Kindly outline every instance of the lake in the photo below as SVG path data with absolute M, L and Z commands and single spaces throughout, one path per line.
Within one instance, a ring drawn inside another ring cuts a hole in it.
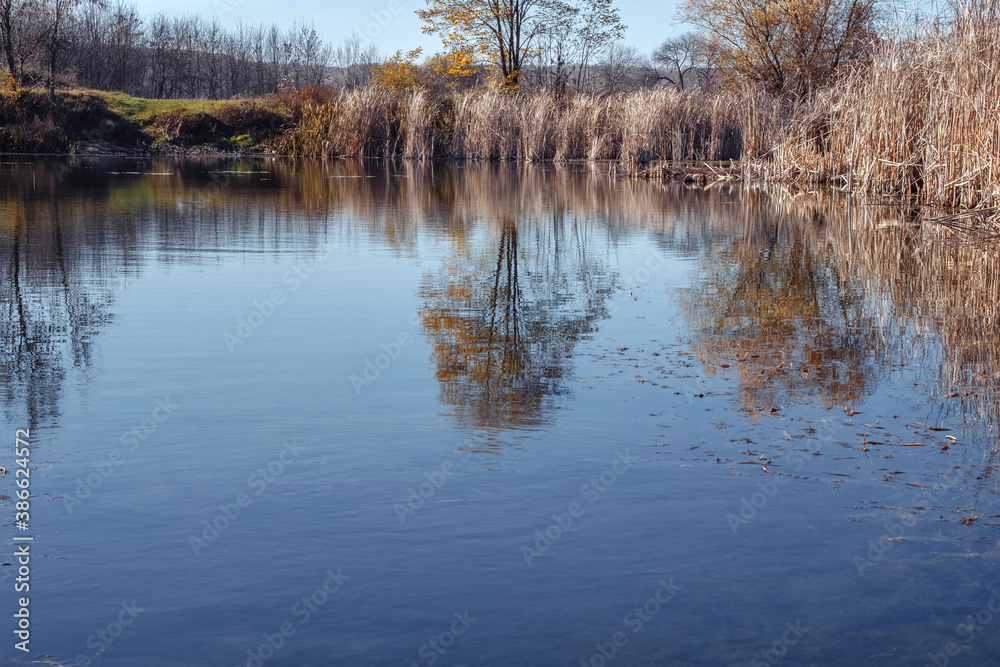
M 533 665 L 980 665 L 1000 663 L 1000 552 L 997 454 L 1000 369 L 1000 256 L 994 248 L 948 239 L 915 212 L 847 202 L 831 195 L 725 183 L 706 188 L 613 180 L 604 167 L 259 160 L 36 159 L 7 156 L 0 165 L 3 456 L 5 509 L 3 664 L 124 666 Z M 30 430 L 30 526 L 15 523 L 15 431 Z M 30 595 L 30 651 L 15 649 L 18 596 Z M 19 537 L 30 536 L 30 593 L 16 592 Z

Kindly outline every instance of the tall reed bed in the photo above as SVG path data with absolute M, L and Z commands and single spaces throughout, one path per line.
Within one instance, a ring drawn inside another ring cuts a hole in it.
M 871 62 L 856 68 L 832 87 L 797 105 L 762 100 L 751 105 L 750 116 L 767 116 L 768 104 L 777 120 L 773 136 L 761 138 L 754 123 L 745 123 L 744 146 L 748 176 L 770 180 L 817 183 L 836 182 L 855 190 L 903 196 L 916 202 L 960 208 L 991 208 L 1000 204 L 1000 0 L 973 0 L 956 9 L 951 19 L 908 30 L 906 36 L 882 44 Z
M 564 98 L 542 93 L 511 96 L 487 89 L 437 97 L 425 91 L 395 93 L 375 88 L 364 88 L 334 95 L 327 100 L 306 102 L 296 112 L 297 129 L 279 142 L 277 149 L 294 154 L 360 157 L 444 158 L 533 161 L 554 160 L 621 160 L 627 162 L 714 160 L 738 158 L 740 150 L 741 116 L 737 95 L 726 94 L 714 96 L 670 89 L 638 92 L 601 98 L 585 94 Z

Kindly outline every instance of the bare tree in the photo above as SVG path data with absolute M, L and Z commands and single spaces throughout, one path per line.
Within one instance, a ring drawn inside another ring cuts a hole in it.
M 539 45 L 530 64 L 523 74 L 523 82 L 532 88 L 554 90 L 562 94 L 573 79 L 576 70 L 582 66 L 577 62 L 578 50 L 568 23 L 551 29 L 539 37 Z
M 719 72 L 725 56 L 724 52 L 717 47 L 719 46 L 710 41 L 702 40 L 699 61 L 699 67 L 695 70 L 697 75 L 698 85 L 703 89 L 708 89 L 718 84 L 719 80 Z
M 167 79 L 169 70 L 168 55 L 168 45 L 170 36 L 169 25 L 169 18 L 164 14 L 157 14 L 151 20 L 148 35 L 150 59 L 149 86 L 149 94 L 154 97 L 160 98 L 164 97 L 167 87 Z
M 659 74 L 658 78 L 665 80 L 681 89 L 685 89 L 685 79 L 695 68 L 700 66 L 703 56 L 703 40 L 697 35 L 693 33 L 687 33 L 665 40 L 652 54 L 653 63 L 663 68 L 665 72 Z
M 40 6 L 35 0 L 0 0 L 0 37 L 9 71 L 17 80 L 24 80 L 24 65 L 35 52 L 37 45 Z
M 626 27 L 620 21 L 617 10 L 611 0 L 583 0 L 576 5 L 574 32 L 579 51 L 579 66 L 577 70 L 576 84 L 577 88 L 583 87 L 590 68 L 590 63 L 595 59 L 607 53 L 619 41 L 624 37 Z
M 55 85 L 57 68 L 60 55 L 69 47 L 72 30 L 72 25 L 76 17 L 77 9 L 84 0 L 42 0 L 40 13 L 41 27 L 39 35 L 39 43 L 43 51 L 45 65 L 48 73 L 47 80 L 47 86 L 50 97 L 55 97 Z
M 649 75 L 645 56 L 636 47 L 618 43 L 611 46 L 606 52 L 595 68 L 595 81 L 598 91 L 604 96 L 619 92 L 624 92 L 644 85 L 648 85 Z
M 31 0 L 0 0 L 0 38 L 10 73 L 17 76 L 17 43 L 20 37 L 26 13 L 30 10 Z
M 290 32 L 293 39 L 295 67 L 295 83 L 298 88 L 304 85 L 322 85 L 326 77 L 331 58 L 331 50 L 324 42 L 314 23 L 307 24 L 303 23 L 294 26 Z
M 357 32 L 344 39 L 340 45 L 333 49 L 331 59 L 334 67 L 338 69 L 338 76 L 341 89 L 352 89 L 367 83 L 371 77 L 371 68 L 382 60 L 382 56 L 377 47 L 372 44 L 365 46 Z
M 217 17 L 205 27 L 203 47 L 206 56 L 204 72 L 203 73 L 207 96 L 211 99 L 216 99 L 221 95 L 222 85 L 222 55 L 225 38 L 225 32 Z
M 88 85 L 103 89 L 118 90 L 135 90 L 141 86 L 145 67 L 143 21 L 134 5 L 120 1 L 112 5 L 88 4 L 82 8 L 66 53 L 67 67 L 73 69 L 78 77 Z

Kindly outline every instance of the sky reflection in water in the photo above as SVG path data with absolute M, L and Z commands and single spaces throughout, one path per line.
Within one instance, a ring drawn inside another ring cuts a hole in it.
M 32 427 L 37 551 L 33 645 L 63 664 L 90 659 L 94 665 L 245 665 L 285 626 L 293 630 L 263 664 L 567 664 L 743 665 L 770 658 L 789 664 L 920 664 L 952 648 L 951 664 L 989 664 L 1000 657 L 991 604 L 998 576 L 996 440 L 1000 263 L 993 251 L 951 244 L 889 209 L 851 209 L 829 198 L 723 186 L 709 190 L 617 182 L 585 167 L 428 166 L 262 160 L 22 162 L 0 165 L 0 268 L 2 272 L 2 406 L 7 432 Z M 98 636 L 132 600 L 143 611 L 113 643 Z M 4 645 L 4 662 L 25 661 Z

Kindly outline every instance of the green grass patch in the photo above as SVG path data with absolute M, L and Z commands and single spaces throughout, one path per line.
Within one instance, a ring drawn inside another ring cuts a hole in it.
M 68 99 L 76 97 L 84 98 L 89 97 L 102 100 L 109 110 L 131 122 L 144 126 L 151 124 L 159 114 L 180 110 L 191 114 L 204 113 L 210 115 L 229 101 L 197 99 L 167 99 L 163 100 L 134 97 L 125 93 L 89 90 L 59 92 L 60 96 Z
M 273 145 L 275 138 L 291 126 L 286 115 L 282 111 L 279 103 L 272 99 L 207 100 L 203 99 L 174 99 L 164 100 L 135 97 L 124 93 L 82 89 L 57 91 L 61 108 L 71 109 L 76 117 L 91 116 L 96 119 L 111 117 L 118 126 L 126 127 L 145 138 L 144 144 L 156 151 L 175 147 L 188 148 L 197 146 L 212 147 L 222 150 L 263 151 Z

